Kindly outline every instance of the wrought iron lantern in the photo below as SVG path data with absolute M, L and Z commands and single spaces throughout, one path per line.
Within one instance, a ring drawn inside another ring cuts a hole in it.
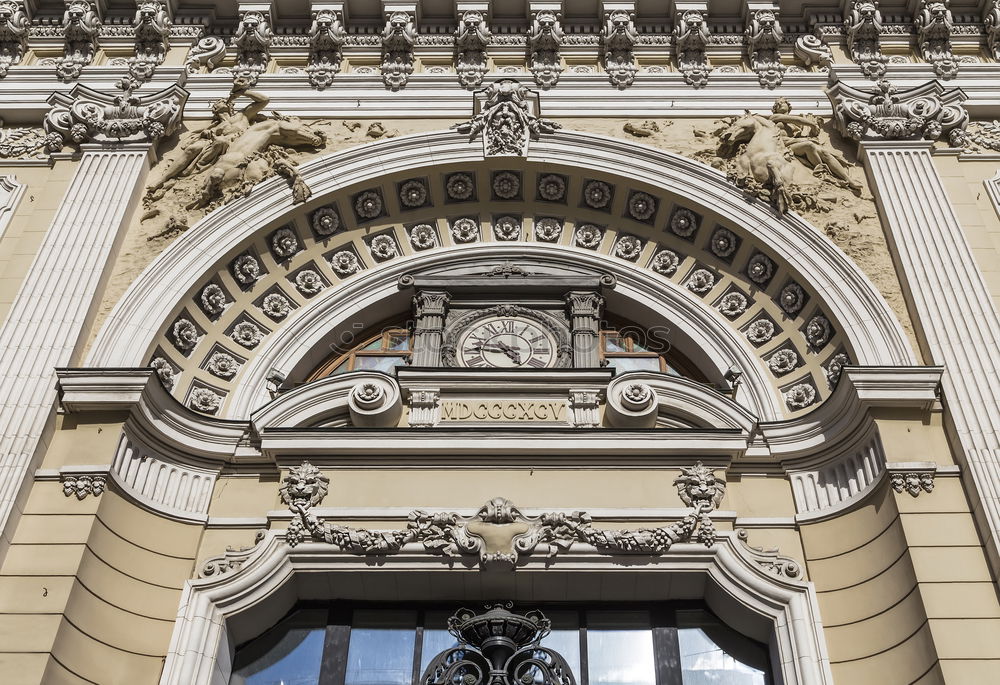
M 486 611 L 480 614 L 467 609 L 459 609 L 448 621 L 449 632 L 458 640 L 459 645 L 439 653 L 429 664 L 420 681 L 421 685 L 576 685 L 573 674 L 565 659 L 558 653 L 539 644 L 550 633 L 551 623 L 539 610 L 531 610 L 522 615 L 511 613 L 512 603 L 487 605 Z

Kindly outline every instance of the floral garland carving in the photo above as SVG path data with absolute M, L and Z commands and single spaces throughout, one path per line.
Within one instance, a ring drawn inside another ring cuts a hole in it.
M 590 514 L 581 511 L 566 513 L 551 512 L 528 517 L 507 499 L 498 497 L 489 501 L 470 518 L 454 512 L 430 512 L 419 510 L 411 511 L 406 529 L 377 531 L 332 524 L 315 515 L 313 510 L 327 494 L 329 481 L 315 466 L 305 462 L 289 472 L 280 491 L 281 499 L 295 515 L 285 534 L 285 541 L 292 547 L 309 540 L 332 544 L 349 553 L 361 555 L 381 555 L 399 553 L 406 544 L 419 543 L 429 552 L 449 557 L 478 554 L 482 567 L 514 570 L 522 555 L 531 555 L 539 545 L 547 545 L 550 558 L 569 549 L 577 542 L 590 545 L 603 554 L 627 553 L 661 555 L 677 542 L 698 542 L 710 548 L 716 542 L 717 534 L 709 513 L 718 507 L 725 493 L 725 482 L 700 462 L 691 467 L 683 467 L 674 482 L 681 500 L 693 510 L 669 526 L 626 530 L 607 530 L 594 528 Z

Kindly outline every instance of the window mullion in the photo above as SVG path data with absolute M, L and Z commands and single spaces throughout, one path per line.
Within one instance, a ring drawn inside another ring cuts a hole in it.
M 346 678 L 347 660 L 350 638 L 350 629 L 352 614 L 351 610 L 342 603 L 335 602 L 330 609 L 326 631 L 323 655 L 318 685 L 344 685 Z
M 654 606 L 651 613 L 654 650 L 654 656 L 656 663 L 657 685 L 682 685 L 682 675 L 680 663 L 680 653 L 677 630 L 676 613 L 673 608 L 661 604 Z

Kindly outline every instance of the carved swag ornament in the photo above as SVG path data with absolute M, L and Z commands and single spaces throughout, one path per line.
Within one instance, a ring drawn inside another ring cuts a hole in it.
M 280 491 L 281 499 L 295 515 L 285 534 L 285 540 L 292 547 L 310 539 L 331 544 L 346 552 L 361 555 L 386 555 L 400 552 L 406 544 L 419 543 L 429 552 L 449 557 L 477 555 L 483 569 L 514 570 L 522 555 L 531 555 L 541 545 L 547 545 L 549 557 L 568 550 L 576 543 L 590 545 L 602 554 L 632 553 L 646 555 L 665 554 L 674 543 L 696 541 L 711 548 L 717 538 L 709 513 L 718 507 L 725 493 L 725 482 L 700 462 L 691 467 L 684 467 L 674 482 L 681 500 L 693 510 L 680 520 L 666 527 L 625 530 L 609 530 L 594 528 L 590 515 L 580 511 L 569 513 L 544 513 L 538 516 L 526 516 L 508 500 L 501 498 L 490 500 L 471 518 L 452 512 L 429 512 L 418 510 L 411 512 L 406 529 L 377 531 L 343 526 L 326 522 L 311 511 L 326 496 L 329 480 L 314 466 L 305 461 L 300 467 L 291 468 Z
M 542 133 L 551 133 L 560 128 L 560 124 L 540 117 L 530 109 L 528 99 L 531 91 L 514 79 L 502 79 L 477 92 L 474 108 L 475 114 L 469 121 L 451 126 L 460 133 L 468 134 L 471 140 L 482 133 L 485 156 L 526 156 L 530 140 L 537 140 Z M 478 93 L 482 93 L 483 102 L 481 108 Z

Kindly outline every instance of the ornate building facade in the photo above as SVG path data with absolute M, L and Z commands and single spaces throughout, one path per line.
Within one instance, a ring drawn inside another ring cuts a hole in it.
M 560 685 L 990 683 L 1000 670 L 1000 100 L 1000 1 L 804 2 L 399 2 L 395 0 L 93 3 L 88 0 L 0 0 L 0 682 L 195 685 L 537 683 Z

